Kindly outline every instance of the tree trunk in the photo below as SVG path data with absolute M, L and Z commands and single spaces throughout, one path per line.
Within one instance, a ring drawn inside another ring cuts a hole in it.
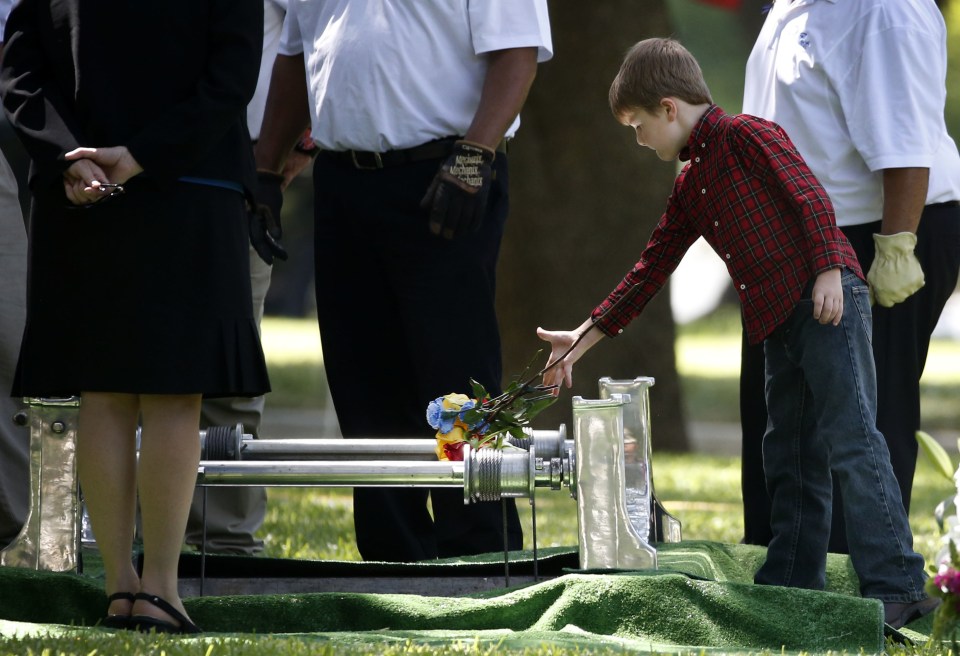
M 506 375 L 518 374 L 543 344 L 534 333 L 538 325 L 551 329 L 571 329 L 579 325 L 634 264 L 663 210 L 676 173 L 675 166 L 660 161 L 652 151 L 637 147 L 633 130 L 619 125 L 608 110 L 607 91 L 627 49 L 639 39 L 672 34 L 665 1 L 649 0 L 639 4 L 634 0 L 605 0 L 599 3 L 554 2 L 550 5 L 555 58 L 541 66 L 522 115 L 522 127 L 511 149 L 511 214 L 500 260 L 498 307 L 503 336 Z M 573 390 L 564 389 L 558 402 L 542 414 L 536 425 L 546 428 L 570 421 L 570 397 L 598 398 L 598 377 L 631 378 L 650 375 L 657 380 L 651 392 L 652 438 L 657 450 L 684 451 L 689 447 L 674 352 L 675 330 L 666 287 L 631 327 L 616 339 L 603 341 L 575 366 Z M 538 368 L 545 364 L 547 351 L 534 361 Z

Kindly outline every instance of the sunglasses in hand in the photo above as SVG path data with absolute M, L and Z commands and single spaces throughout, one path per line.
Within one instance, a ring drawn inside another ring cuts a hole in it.
M 88 209 L 99 205 L 111 199 L 124 194 L 125 190 L 122 184 L 114 183 L 100 183 L 99 188 L 103 193 L 102 197 L 89 203 L 79 204 L 67 203 L 67 209 Z

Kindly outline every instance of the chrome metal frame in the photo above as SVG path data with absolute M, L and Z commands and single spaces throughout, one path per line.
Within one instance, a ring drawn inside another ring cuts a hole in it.
M 628 449 L 624 428 L 624 408 L 646 407 L 647 384 L 640 392 L 642 404 L 630 407 L 632 395 L 610 394 L 610 399 L 590 400 L 574 397 L 574 440 L 567 439 L 564 425 L 557 430 L 528 430 L 526 439 L 514 440 L 505 449 L 464 449 L 464 461 L 436 461 L 434 439 L 256 439 L 244 434 L 241 426 L 212 428 L 199 433 L 203 454 L 196 484 L 202 486 L 463 487 L 465 503 L 529 497 L 533 511 L 534 559 L 536 555 L 535 488 L 568 489 L 578 505 L 581 567 L 656 568 L 656 551 L 647 541 L 648 533 L 631 518 L 631 505 L 641 493 L 648 502 L 653 480 L 626 476 L 624 455 Z M 79 399 L 26 399 L 31 435 L 31 506 L 27 522 L 17 539 L 0 553 L 0 564 L 54 571 L 77 570 L 80 550 L 81 510 L 76 474 L 76 430 Z M 638 455 L 647 457 L 640 469 L 649 473 L 650 449 L 641 449 Z M 649 418 L 640 427 L 644 444 L 649 444 Z

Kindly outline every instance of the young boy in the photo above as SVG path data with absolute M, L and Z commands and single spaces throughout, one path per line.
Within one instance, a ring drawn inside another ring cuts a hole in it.
M 670 39 L 649 39 L 636 44 L 628 53 L 610 89 L 610 106 L 618 121 L 636 130 L 638 144 L 653 149 L 664 161 L 690 160 L 678 176 L 665 212 L 636 265 L 583 325 L 573 331 L 537 331 L 553 347 L 549 362 L 564 360 L 544 374 L 544 384 L 572 384 L 572 366 L 601 337 L 618 335 L 660 289 L 692 243 L 702 235 L 725 262 L 739 295 L 750 341 L 764 344 L 769 422 L 763 445 L 766 483 L 772 498 L 772 538 L 764 565 L 756 572 L 755 583 L 823 589 L 832 499 L 831 470 L 840 476 L 852 563 L 859 577 L 862 595 L 883 601 L 886 622 L 897 628 L 933 610 L 939 600 L 925 596 L 923 558 L 912 549 L 912 536 L 883 437 L 875 428 L 876 386 L 870 339 L 871 311 L 867 285 L 851 247 L 836 225 L 830 200 L 783 130 L 771 122 L 745 115 L 730 116 L 714 105 L 696 60 L 681 45 Z

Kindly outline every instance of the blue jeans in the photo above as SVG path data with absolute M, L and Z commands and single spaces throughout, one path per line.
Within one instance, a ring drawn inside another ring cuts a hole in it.
M 923 558 L 912 549 L 912 536 L 883 435 L 876 429 L 876 378 L 871 343 L 872 320 L 867 284 L 845 269 L 842 275 L 844 306 L 840 325 L 822 325 L 813 318 L 813 306 L 808 289 L 792 315 L 765 340 L 766 395 L 769 417 L 763 444 L 763 461 L 767 486 L 772 502 L 771 526 L 773 533 L 766 561 L 754 577 L 757 583 L 816 589 L 823 589 L 832 510 L 832 471 L 837 475 L 843 499 L 843 508 L 852 563 L 859 578 L 862 595 L 890 602 L 909 602 L 924 598 Z

